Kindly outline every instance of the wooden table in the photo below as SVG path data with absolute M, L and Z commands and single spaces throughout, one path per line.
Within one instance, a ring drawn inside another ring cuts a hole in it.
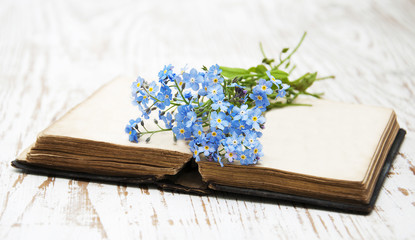
M 0 239 L 107 239 L 199 238 L 266 239 L 285 238 L 349 238 L 366 239 L 415 238 L 415 200 L 415 4 L 409 1 L 246 1 L 112 1 L 23 1 L 5 0 L 0 3 Z M 325 92 L 325 98 L 340 101 L 391 107 L 397 112 L 399 122 L 408 133 L 381 192 L 374 211 L 368 217 L 308 208 L 302 205 L 224 194 L 202 197 L 161 191 L 150 187 L 129 187 L 22 174 L 9 165 L 23 148 L 33 142 L 38 133 L 106 82 L 119 75 L 135 78 L 139 74 L 149 79 L 155 78 L 158 71 L 164 64 L 198 67 L 215 63 L 227 66 L 248 67 L 259 63 L 261 59 L 258 43 L 262 42 L 268 55 L 277 57 L 282 47 L 294 47 L 304 31 L 309 33 L 303 45 L 293 59 L 297 65 L 297 75 L 310 71 L 317 71 L 323 75 L 335 75 L 337 79 L 319 82 L 311 89 L 316 92 Z

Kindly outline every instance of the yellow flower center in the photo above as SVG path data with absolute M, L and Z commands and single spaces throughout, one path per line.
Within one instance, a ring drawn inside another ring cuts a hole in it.
M 149 92 L 152 92 L 153 90 L 153 88 L 151 86 L 149 89 Z
M 166 74 L 167 70 L 164 70 L 164 74 Z
M 183 83 L 181 80 L 179 83 L 179 85 L 180 87 Z
M 218 79 L 216 78 L 212 80 L 214 81 L 212 82 L 217 83 L 218 81 Z
M 200 134 L 202 133 L 199 129 L 198 134 L 198 135 L 202 135 Z
M 245 155 L 241 155 L 241 159 L 245 160 L 246 158 L 246 156 Z
M 169 97 L 168 93 L 166 96 L 165 94 L 165 98 L 168 99 Z
M 205 146 L 204 148 L 205 150 L 209 150 L 209 146 Z
M 254 149 L 254 153 L 257 154 L 258 153 L 258 149 Z
M 267 88 L 264 84 L 262 87 L 262 90 L 266 90 Z
M 238 143 L 237 142 L 236 140 L 233 140 L 233 143 L 234 145 Z
M 197 155 L 198 151 L 196 150 L 194 150 L 194 155 Z
M 129 135 L 131 135 L 132 131 L 129 131 Z
M 217 133 L 216 132 L 212 132 L 212 136 L 216 137 L 217 135 Z
M 182 134 L 186 131 L 184 129 L 180 129 L 180 133 Z
M 255 115 L 252 119 L 253 121 L 257 121 L 258 119 Z
M 262 100 L 263 99 L 262 96 L 258 95 L 257 98 L 258 100 Z
M 229 157 L 233 157 L 233 153 L 229 153 Z
M 147 99 L 147 96 L 143 96 L 143 99 Z
M 137 83 L 137 87 L 140 87 L 142 85 L 139 83 Z
M 217 94 L 217 90 L 212 90 L 213 95 L 214 94 Z
M 219 118 L 217 120 L 218 123 L 221 123 L 222 120 Z

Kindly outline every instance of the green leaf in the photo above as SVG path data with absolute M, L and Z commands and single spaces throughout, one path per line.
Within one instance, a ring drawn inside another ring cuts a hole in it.
M 276 68 L 272 69 L 270 72 L 273 76 L 277 75 L 281 75 L 287 77 L 289 74 L 287 72 L 280 70 Z
M 263 65 L 258 65 L 256 68 L 255 72 L 259 74 L 266 74 L 267 68 Z
M 285 83 L 289 83 L 289 79 L 288 78 L 289 74 L 286 72 L 275 68 L 270 71 L 271 75 L 275 77 L 275 78 L 280 80 L 284 82 Z
M 245 76 L 250 75 L 250 71 L 245 69 L 239 68 L 233 68 L 221 66 L 219 67 L 222 69 L 222 73 L 221 74 L 225 77 L 232 79 L 236 77 Z

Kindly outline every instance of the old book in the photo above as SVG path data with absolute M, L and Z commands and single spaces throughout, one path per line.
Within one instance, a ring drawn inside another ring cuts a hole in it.
M 194 162 L 186 141 L 174 141 L 171 132 L 155 134 L 150 142 L 131 143 L 123 130 L 128 120 L 137 116 L 138 111 L 131 103 L 129 96 L 131 80 L 119 78 L 104 86 L 87 99 L 39 134 L 35 143 L 20 154 L 11 164 L 28 172 L 73 178 L 126 183 L 152 183 L 167 189 L 204 194 L 221 191 L 299 202 L 347 211 L 370 212 L 392 161 L 406 132 L 399 128 L 395 113 L 392 109 L 361 105 L 340 103 L 324 100 L 303 99 L 301 103 L 308 103 L 313 106 L 289 107 L 266 112 L 267 123 L 261 139 L 264 155 L 258 165 L 244 166 L 235 164 L 222 167 L 217 163 L 206 161 Z

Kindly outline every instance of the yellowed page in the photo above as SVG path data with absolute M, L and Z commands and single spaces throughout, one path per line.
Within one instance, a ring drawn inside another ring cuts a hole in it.
M 305 103 L 311 103 L 311 107 L 304 106 L 290 107 L 273 110 L 267 113 L 264 134 L 261 140 L 264 147 L 264 155 L 260 166 L 278 169 L 298 173 L 321 177 L 353 181 L 362 181 L 365 176 L 382 135 L 391 117 L 393 110 L 385 108 L 353 104 L 340 103 L 323 100 L 307 99 L 300 102 Z
M 146 143 L 144 138 L 138 144 L 129 142 L 128 135 L 124 131 L 126 125 L 130 119 L 135 119 L 141 115 L 140 110 L 131 104 L 131 92 L 130 87 L 133 81 L 132 79 L 121 78 L 117 78 L 101 88 L 94 94 L 57 121 L 44 131 L 41 135 L 54 135 L 85 139 L 133 147 L 142 147 L 175 151 L 188 154 L 192 154 L 191 153 L 186 142 L 182 141 L 175 143 L 171 132 L 166 132 L 154 134 L 150 142 Z M 146 120 L 146 127 L 149 129 L 157 129 L 152 120 Z

